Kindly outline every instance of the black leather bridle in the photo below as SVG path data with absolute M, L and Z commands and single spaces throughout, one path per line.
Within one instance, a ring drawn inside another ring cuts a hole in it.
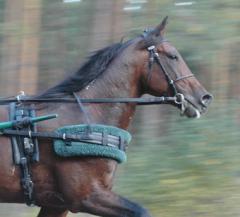
M 168 84 L 171 88 L 173 92 L 173 97 L 175 97 L 176 98 L 175 103 L 179 105 L 181 105 L 181 109 L 183 113 L 184 111 L 184 102 L 185 98 L 184 95 L 178 92 L 175 84 L 176 82 L 195 76 L 192 74 L 190 74 L 178 77 L 178 76 L 176 76 L 177 78 L 176 79 L 172 79 L 170 75 L 165 68 L 160 58 L 155 45 L 150 45 L 152 46 L 147 47 L 147 49 L 149 53 L 148 72 L 147 73 L 147 82 L 149 83 L 151 79 L 152 71 L 153 64 L 156 62 L 157 64 L 161 69 L 165 76 L 166 80 Z M 160 44 L 168 41 L 164 39 L 163 39 L 157 44 Z M 145 34 L 143 34 L 144 39 L 145 38 Z
M 194 75 L 193 74 L 189 74 L 184 76 L 178 77 L 174 80 L 171 77 L 167 71 L 162 63 L 158 53 L 156 49 L 155 45 L 151 45 L 153 46 L 150 46 L 146 49 L 149 51 L 149 55 L 148 72 L 148 79 L 147 77 L 148 83 L 151 77 L 151 73 L 153 64 L 155 62 L 159 65 L 163 72 L 169 85 L 170 85 L 173 91 L 174 95 L 177 95 L 178 93 L 177 89 L 176 88 L 175 83 L 181 80 L 183 80 L 190 77 L 194 77 Z M 168 41 L 167 40 L 163 40 L 159 43 L 163 43 Z

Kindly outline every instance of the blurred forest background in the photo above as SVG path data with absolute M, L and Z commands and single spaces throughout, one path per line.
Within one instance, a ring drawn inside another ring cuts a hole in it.
M 127 38 L 136 37 L 147 27 L 156 26 L 166 14 L 169 18 L 167 37 L 179 50 L 196 76 L 207 89 L 212 92 L 215 98 L 208 113 L 199 120 L 190 120 L 180 116 L 176 109 L 166 105 L 143 107 L 139 107 L 130 130 L 133 135 L 133 141 L 128 151 L 128 162 L 120 166 L 117 176 L 115 186 L 116 191 L 148 208 L 153 216 L 170 217 L 233 217 L 240 216 L 240 146 L 239 142 L 240 118 L 240 84 L 240 0 L 197 0 L 193 1 L 183 0 L 0 0 L 0 96 L 7 96 L 16 95 L 20 90 L 24 90 L 28 95 L 44 90 L 62 79 L 69 73 L 78 68 L 88 54 L 93 51 L 118 41 L 123 37 Z M 39 208 L 28 208 L 23 205 L 0 204 L 0 216 L 35 216 Z M 72 214 L 69 216 L 85 216 L 85 214 Z

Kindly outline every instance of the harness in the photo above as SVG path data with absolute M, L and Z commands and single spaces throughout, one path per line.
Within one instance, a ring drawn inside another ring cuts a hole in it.
M 27 136 L 23 137 L 19 135 L 15 134 L 11 136 L 11 140 L 13 153 L 13 162 L 20 167 L 21 173 L 21 183 L 23 191 L 26 204 L 29 205 L 33 204 L 33 183 L 31 178 L 30 167 L 30 163 L 35 163 L 39 161 L 39 153 L 38 142 L 37 138 L 31 138 L 31 136 Z M 25 107 L 24 105 L 13 103 L 11 103 L 9 107 L 9 115 L 10 123 L 13 123 L 12 128 L 17 132 L 25 131 L 32 132 L 36 132 L 36 124 L 31 122 L 29 118 L 35 118 L 35 110 L 31 107 Z
M 13 160 L 14 164 L 19 166 L 21 173 L 21 180 L 20 182 L 22 187 L 25 203 L 29 206 L 35 205 L 34 196 L 34 190 L 33 192 L 34 184 L 31 175 L 31 165 L 39 162 L 39 156 L 38 139 L 43 138 L 53 140 L 55 153 L 63 157 L 77 156 L 76 154 L 80 156 L 92 156 L 105 157 L 114 159 L 120 163 L 126 161 L 125 150 L 131 139 L 131 135 L 125 130 L 110 126 L 93 124 L 66 126 L 51 132 L 38 132 L 36 126 L 36 122 L 43 121 L 57 117 L 57 114 L 36 117 L 34 107 L 16 103 L 11 103 L 9 106 L 9 117 L 10 121 L 0 123 L 0 135 L 9 136 L 12 144 Z M 72 153 L 74 149 L 77 153 Z
M 56 118 L 57 115 L 52 115 L 41 117 L 35 117 L 35 112 L 34 107 L 24 106 L 24 103 L 40 103 L 44 102 L 55 103 L 78 103 L 85 117 L 88 126 L 90 126 L 90 120 L 87 113 L 84 108 L 83 103 L 134 103 L 138 105 L 165 104 L 163 103 L 174 103 L 181 106 L 182 113 L 184 110 L 184 95 L 178 92 L 175 83 L 181 80 L 195 76 L 191 74 L 184 76 L 178 77 L 174 80 L 167 71 L 164 66 L 154 45 L 152 45 L 146 48 L 149 53 L 148 72 L 147 82 L 150 82 L 151 78 L 153 64 L 156 62 L 163 72 L 169 85 L 173 92 L 173 96 L 167 97 L 134 98 L 106 98 L 84 99 L 78 97 L 77 94 L 73 93 L 74 98 L 62 98 L 40 99 L 35 99 L 21 94 L 16 97 L 6 98 L 0 98 L 0 105 L 6 104 L 10 103 L 9 110 L 9 117 L 10 123 L 6 122 L 1 125 L 0 122 L 0 134 L 8 136 L 11 138 L 13 154 L 13 159 L 14 163 L 20 166 L 21 172 L 21 183 L 26 204 L 30 205 L 34 204 L 33 195 L 33 189 L 34 185 L 31 178 L 30 164 L 39 162 L 38 138 L 42 138 L 55 139 L 65 141 L 75 141 L 87 143 L 93 143 L 105 146 L 112 146 L 122 151 L 125 151 L 127 143 L 121 137 L 108 135 L 105 133 L 97 133 L 91 132 L 90 127 L 86 127 L 86 129 L 82 134 L 76 135 L 68 134 L 60 132 L 37 132 L 36 124 L 33 122 Z M 160 43 L 167 42 L 163 39 Z M 142 37 L 146 37 L 145 33 Z

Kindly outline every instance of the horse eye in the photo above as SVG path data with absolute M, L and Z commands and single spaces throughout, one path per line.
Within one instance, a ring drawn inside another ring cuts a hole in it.
M 168 56 L 167 54 L 167 57 L 173 60 L 178 60 L 178 56 L 173 54 L 169 54 Z

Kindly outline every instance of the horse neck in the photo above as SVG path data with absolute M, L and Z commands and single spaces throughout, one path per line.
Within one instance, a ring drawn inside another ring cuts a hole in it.
M 80 97 L 85 98 L 109 98 L 132 97 L 139 97 L 139 88 L 137 74 L 134 67 L 129 64 L 129 65 L 122 59 L 118 59 L 114 61 L 104 73 L 101 77 L 92 82 L 82 90 L 77 93 Z M 109 104 L 93 104 L 85 106 L 86 110 L 90 117 L 92 123 L 99 123 L 108 124 L 120 127 L 126 129 L 130 122 L 135 111 L 135 105 L 133 104 L 107 103 Z

